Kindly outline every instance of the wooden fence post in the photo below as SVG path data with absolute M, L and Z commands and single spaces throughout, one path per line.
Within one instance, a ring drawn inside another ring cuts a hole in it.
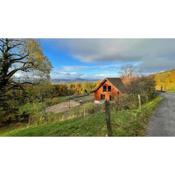
M 69 98 L 69 110 L 70 108 L 70 96 Z
M 141 98 L 140 94 L 138 94 L 138 99 L 139 105 L 139 109 L 140 111 L 142 107 L 141 106 Z
M 86 116 L 85 105 L 83 108 L 83 116 L 85 117 Z
M 105 103 L 105 116 L 107 128 L 108 136 L 112 136 L 112 131 L 111 120 L 110 107 L 110 102 L 106 100 Z

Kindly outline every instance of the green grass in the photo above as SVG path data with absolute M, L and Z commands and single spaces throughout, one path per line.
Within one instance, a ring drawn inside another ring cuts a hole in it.
M 100 112 L 97 112 L 97 113 L 90 115 L 87 117 L 76 118 L 65 121 L 46 124 L 44 124 L 37 126 L 31 126 L 27 128 L 23 128 L 15 129 L 3 132 L 0 133 L 3 136 L 105 136 L 107 132 L 106 128 L 105 121 L 104 113 Z M 155 109 L 162 99 L 161 97 L 157 97 L 157 98 L 150 102 L 146 104 L 142 107 L 142 111 L 136 110 L 127 110 L 118 112 L 114 111 L 111 112 L 112 125 L 113 133 L 114 136 L 144 136 L 146 131 L 149 120 L 152 113 Z
M 69 96 L 61 96 L 59 97 L 49 98 L 45 99 L 44 104 L 45 102 L 46 106 L 50 106 L 63 102 L 67 101 L 69 98 Z
M 115 129 L 114 130 L 114 135 L 119 136 L 144 136 L 147 129 L 148 125 L 151 115 L 155 109 L 163 99 L 162 97 L 158 97 L 152 101 L 148 103 L 143 106 L 141 111 L 139 110 L 132 110 L 116 112 L 113 112 L 112 117 Z

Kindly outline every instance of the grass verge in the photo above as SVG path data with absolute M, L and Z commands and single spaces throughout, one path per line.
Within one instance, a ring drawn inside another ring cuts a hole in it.
M 87 117 L 76 118 L 65 121 L 52 123 L 44 124 L 37 126 L 31 126 L 27 128 L 15 129 L 4 132 L 0 133 L 3 136 L 106 136 L 107 131 L 106 129 L 104 113 L 100 112 L 97 112 L 97 113 L 90 115 Z M 113 134 L 115 136 L 144 136 L 146 131 L 149 120 L 152 113 L 160 102 L 161 102 L 162 98 L 163 97 L 158 97 L 156 98 L 150 102 L 144 105 L 143 106 L 141 111 L 137 110 L 113 111 L 111 113 L 112 124 Z

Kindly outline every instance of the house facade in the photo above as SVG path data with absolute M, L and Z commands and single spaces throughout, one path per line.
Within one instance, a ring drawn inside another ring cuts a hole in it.
M 119 78 L 107 78 L 105 79 L 98 85 L 94 91 L 95 99 L 95 101 L 99 101 L 104 100 L 110 101 L 114 99 L 116 97 L 121 95 L 125 93 L 125 87 L 121 79 Z

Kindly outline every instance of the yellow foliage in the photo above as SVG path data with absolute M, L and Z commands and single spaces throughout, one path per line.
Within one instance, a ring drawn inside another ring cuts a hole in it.
M 160 89 L 167 91 L 175 91 L 175 70 L 169 70 L 171 71 L 167 71 L 155 74 L 154 77 L 156 84 L 156 89 L 158 90 L 162 90 Z

